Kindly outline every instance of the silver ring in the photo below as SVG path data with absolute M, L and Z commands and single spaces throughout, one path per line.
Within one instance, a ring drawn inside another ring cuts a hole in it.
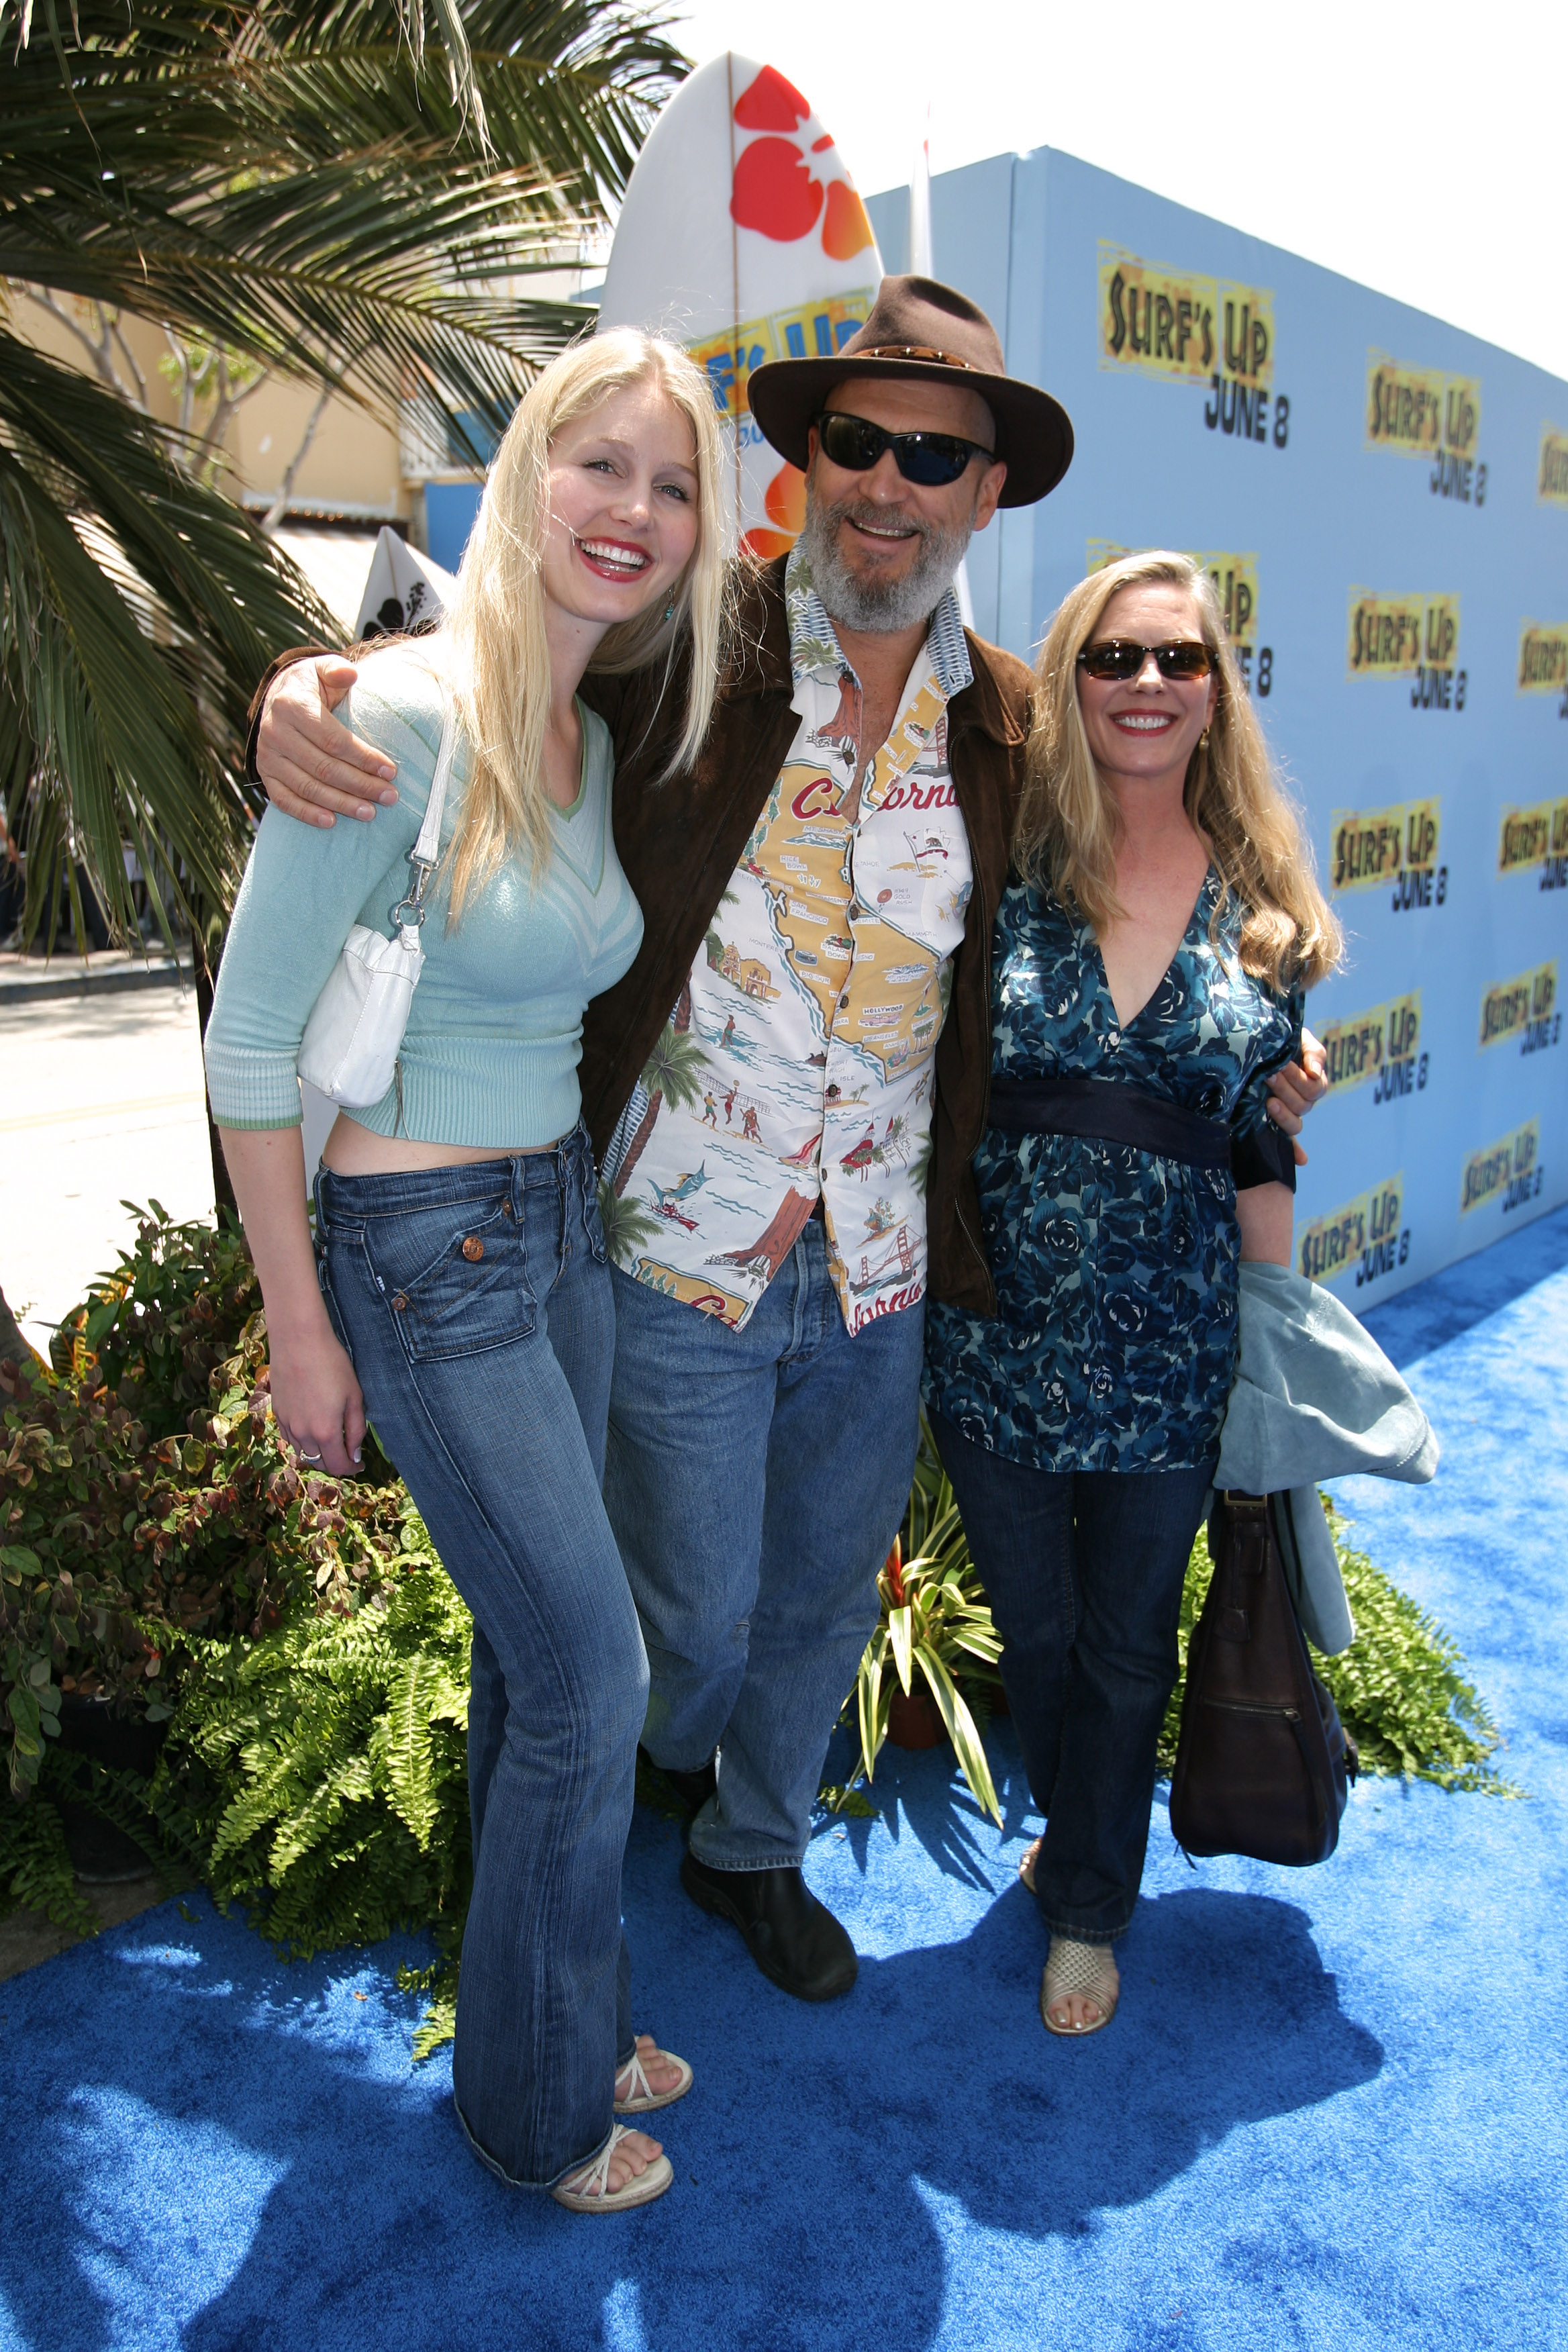
M 308 1462 L 319 1463 L 322 1458 L 321 1452 L 310 1452 L 301 1447 L 298 1449 L 301 1459 Z

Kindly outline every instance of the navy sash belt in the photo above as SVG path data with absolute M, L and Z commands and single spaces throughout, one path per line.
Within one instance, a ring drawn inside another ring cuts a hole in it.
M 1051 1132 L 1121 1144 L 1200 1169 L 1231 1170 L 1231 1132 L 1226 1121 L 1205 1118 L 1128 1083 L 1093 1078 L 996 1077 L 991 1081 L 989 1123 L 1009 1136 Z

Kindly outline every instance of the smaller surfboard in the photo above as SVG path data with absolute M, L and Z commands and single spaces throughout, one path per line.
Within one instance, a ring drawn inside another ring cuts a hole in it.
M 382 526 L 375 546 L 354 630 L 358 639 L 427 627 L 439 619 L 456 582 L 453 575 L 431 559 L 410 547 L 403 537 L 387 526 Z
M 791 546 L 805 519 L 805 477 L 773 452 L 750 415 L 745 389 L 751 372 L 774 358 L 832 355 L 865 320 L 883 270 L 868 217 L 834 142 L 803 94 L 773 68 L 730 52 L 710 61 L 681 86 L 658 117 L 635 167 L 615 237 L 599 315 L 599 326 L 634 325 L 682 342 L 706 371 L 726 427 L 736 542 L 761 557 L 777 554 Z

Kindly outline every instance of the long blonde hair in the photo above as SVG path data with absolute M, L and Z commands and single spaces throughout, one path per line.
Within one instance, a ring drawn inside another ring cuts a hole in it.
M 1100 935 L 1123 911 L 1115 893 L 1115 862 L 1121 836 L 1121 813 L 1101 784 L 1084 728 L 1077 690 L 1077 656 L 1090 639 L 1109 602 L 1124 587 L 1172 583 L 1193 597 L 1219 686 L 1205 743 L 1194 751 L 1184 786 L 1184 806 L 1224 885 L 1215 920 L 1232 893 L 1243 908 L 1239 960 L 1247 971 L 1274 987 L 1314 985 L 1338 963 L 1342 943 L 1339 924 L 1318 887 L 1297 811 L 1282 790 L 1229 643 L 1217 597 L 1208 578 L 1184 554 L 1155 551 L 1121 559 L 1082 581 L 1064 600 L 1052 619 L 1035 667 L 1034 711 L 1014 848 L 1014 863 L 1025 877 L 1073 905 Z
M 701 372 L 679 347 L 624 328 L 584 340 L 543 369 L 520 404 L 494 458 L 443 625 L 453 690 L 469 746 L 470 773 L 453 845 L 450 906 L 456 922 L 466 900 L 510 854 L 524 850 L 538 873 L 552 852 L 542 763 L 551 701 L 551 670 L 545 631 L 543 553 L 550 519 L 549 467 L 552 445 L 562 429 L 625 388 L 651 378 L 691 426 L 699 488 L 697 544 L 670 596 L 604 635 L 589 671 L 619 674 L 664 658 L 667 688 L 684 643 L 690 641 L 685 725 L 670 762 L 671 772 L 693 758 L 709 728 L 718 679 L 724 589 L 721 463 L 713 395 Z

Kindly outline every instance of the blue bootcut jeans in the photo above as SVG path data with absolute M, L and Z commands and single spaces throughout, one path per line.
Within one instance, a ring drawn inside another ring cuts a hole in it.
M 923 1305 L 879 1318 L 851 1339 L 828 1274 L 822 1223 L 811 1221 L 744 1327 L 738 1330 L 615 1270 L 616 1341 L 604 1496 L 644 1629 L 652 1685 L 644 1741 L 658 1764 L 695 1770 L 719 1748 L 717 1790 L 691 1827 L 691 1852 L 712 1868 L 740 1871 L 798 1864 L 805 1853 L 826 1745 L 879 1610 L 875 1582 L 908 1503 L 917 1442 Z
M 995 1454 L 938 1417 L 931 1424 L 1004 1647 L 1000 1668 L 1035 1803 L 1047 1823 L 1034 1870 L 1037 1901 L 1050 1931 L 1087 1943 L 1109 1943 L 1127 1928 L 1136 1902 L 1147 1844 L 1159 1732 L 1178 1670 L 1177 1634 L 1184 1575 L 1214 1465 L 1145 1473 L 1047 1472 Z
M 411 1173 L 348 1178 L 322 1170 L 315 1180 L 317 1271 L 333 1322 L 352 1358 L 377 1436 L 406 1481 L 444 1564 L 474 1615 L 468 1747 L 475 1880 L 463 1945 L 453 2073 L 458 2118 L 481 2160 L 512 2184 L 547 2189 L 602 2150 L 613 2128 L 614 2074 L 635 2047 L 619 1895 L 647 1671 L 634 1607 L 600 1496 L 614 1332 L 610 1283 L 590 1147 L 582 1128 L 555 1148 L 533 1154 Z

